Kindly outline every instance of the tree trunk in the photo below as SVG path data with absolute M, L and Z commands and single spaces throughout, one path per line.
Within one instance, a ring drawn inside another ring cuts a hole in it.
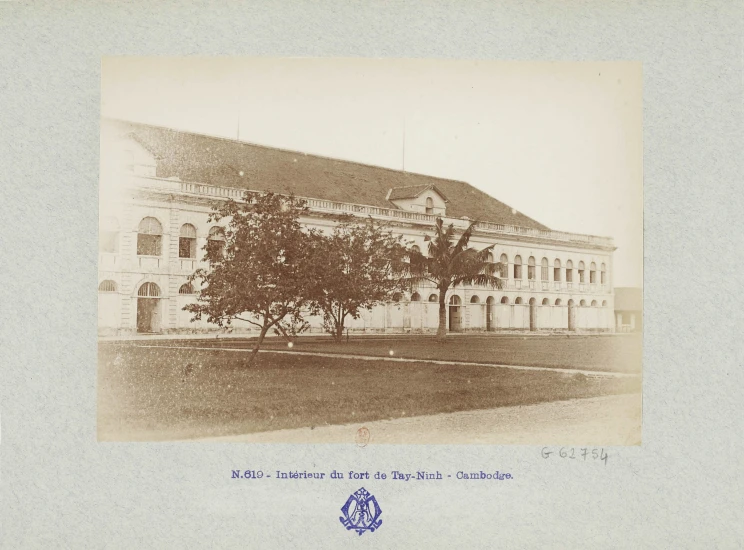
M 250 366 L 253 364 L 262 343 L 266 334 L 273 323 L 269 324 L 265 323 L 261 330 L 257 341 L 253 348 L 247 364 Z
M 335 331 L 333 335 L 334 339 L 338 342 L 341 342 L 343 338 L 344 322 L 346 313 L 343 310 L 342 306 L 339 306 L 338 311 L 338 315 L 334 318 L 335 324 Z
M 447 325 L 446 327 L 447 319 L 446 302 L 445 300 L 446 290 L 442 291 L 440 288 L 439 297 L 439 323 L 436 338 L 440 341 L 444 341 L 446 337 L 447 331 Z

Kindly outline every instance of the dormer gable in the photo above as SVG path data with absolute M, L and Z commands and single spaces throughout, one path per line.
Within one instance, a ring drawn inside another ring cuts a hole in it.
M 389 189 L 386 199 L 397 208 L 402 210 L 418 212 L 433 215 L 442 216 L 446 216 L 446 205 L 448 200 L 444 194 L 432 184 L 415 186 L 397 187 Z

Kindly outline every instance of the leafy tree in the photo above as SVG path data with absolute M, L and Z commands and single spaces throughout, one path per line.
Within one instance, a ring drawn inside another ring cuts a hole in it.
M 411 284 L 415 286 L 425 281 L 433 283 L 439 291 L 439 322 L 436 339 L 443 340 L 447 333 L 446 316 L 446 293 L 449 288 L 462 284 L 473 285 L 488 285 L 495 288 L 502 288 L 502 280 L 495 275 L 499 264 L 488 261 L 494 245 L 478 250 L 467 246 L 477 223 L 473 221 L 456 241 L 453 223 L 445 229 L 441 218 L 437 218 L 434 229 L 434 237 L 429 239 L 428 257 L 415 249 L 409 250 L 411 266 Z
M 339 341 L 342 337 L 347 316 L 357 320 L 363 310 L 390 299 L 395 292 L 402 290 L 405 284 L 408 266 L 406 262 L 407 252 L 401 241 L 401 237 L 397 237 L 370 218 L 364 223 L 353 223 L 347 218 L 334 228 L 332 233 L 321 238 L 316 248 L 318 263 L 323 266 L 321 275 L 317 281 L 313 300 L 316 312 L 323 313 L 324 329 Z
M 277 336 L 283 336 L 288 342 L 292 342 L 301 334 L 311 329 L 311 325 L 306 321 L 299 312 L 289 316 L 276 324 L 273 330 Z
M 318 236 L 312 231 L 302 228 L 298 217 L 307 210 L 304 200 L 269 193 L 263 194 L 246 192 L 242 203 L 231 200 L 214 206 L 209 222 L 225 220 L 224 242 L 205 246 L 205 258 L 209 263 L 209 269 L 199 269 L 190 277 L 190 281 L 198 281 L 201 288 L 196 303 L 187 305 L 184 309 L 193 313 L 193 321 L 206 316 L 208 321 L 222 327 L 237 319 L 255 325 L 260 331 L 248 363 L 253 363 L 267 332 L 287 319 L 293 324 L 299 318 L 301 309 L 307 305 L 311 284 L 317 277 L 313 243 Z

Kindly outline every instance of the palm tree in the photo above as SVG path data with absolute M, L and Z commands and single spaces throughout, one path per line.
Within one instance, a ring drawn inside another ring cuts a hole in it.
M 502 280 L 494 275 L 500 265 L 490 261 L 493 244 L 481 250 L 467 247 L 477 222 L 473 221 L 456 242 L 453 223 L 445 229 L 441 218 L 436 218 L 434 238 L 429 238 L 428 256 L 421 254 L 416 247 L 409 250 L 411 276 L 410 281 L 413 287 L 425 281 L 433 283 L 439 291 L 439 323 L 437 333 L 437 340 L 444 340 L 447 331 L 446 320 L 446 293 L 449 288 L 462 284 L 473 285 L 488 285 L 494 288 L 502 288 Z

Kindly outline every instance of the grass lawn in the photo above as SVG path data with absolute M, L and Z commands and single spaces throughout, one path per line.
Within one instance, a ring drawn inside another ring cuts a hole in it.
M 293 355 L 261 354 L 253 367 L 245 367 L 246 353 L 215 350 L 142 348 L 133 343 L 103 343 L 99 346 L 98 407 L 98 432 L 100 440 L 168 440 L 238 434 L 280 429 L 371 421 L 375 420 L 551 401 L 640 391 L 640 380 L 636 378 L 612 379 L 543 371 L 523 371 L 473 366 L 383 362 Z M 409 353 L 421 345 L 411 340 L 404 349 Z
M 641 372 L 642 348 L 641 335 L 603 336 L 559 336 L 483 335 L 449 336 L 444 344 L 437 342 L 433 336 L 400 336 L 390 335 L 382 337 L 353 337 L 347 342 L 336 343 L 328 337 L 301 337 L 296 340 L 291 351 L 299 351 L 380 356 L 387 356 L 392 348 L 396 357 L 419 359 L 429 359 L 546 367 L 636 373 Z M 159 345 L 226 348 L 252 347 L 254 338 L 217 338 L 207 339 L 172 341 L 150 341 L 146 345 Z M 277 349 L 288 350 L 286 340 L 277 338 L 268 338 L 261 349 Z

